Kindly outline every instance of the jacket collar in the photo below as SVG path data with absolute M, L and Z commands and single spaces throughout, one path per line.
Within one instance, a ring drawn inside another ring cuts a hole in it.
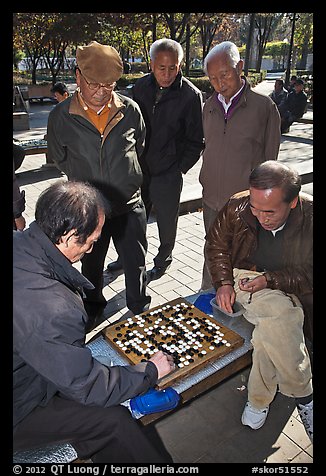
M 174 81 L 168 89 L 171 90 L 177 90 L 181 87 L 182 83 L 182 79 L 183 77 L 181 71 L 179 71 Z M 152 86 L 156 88 L 158 84 L 153 73 L 151 72 L 149 75 L 149 80 Z
M 234 107 L 234 110 L 239 108 L 240 107 L 246 107 L 247 103 L 247 98 L 248 94 L 251 90 L 251 88 L 250 84 L 245 76 L 241 77 L 244 79 L 245 83 L 242 91 L 240 94 L 239 100 L 237 102 Z M 223 112 L 224 115 L 224 109 L 217 97 L 218 93 L 214 92 L 210 97 L 208 100 L 211 109 L 218 109 L 218 110 Z
M 80 103 L 78 99 L 78 91 L 75 91 L 75 92 L 71 98 L 69 106 L 69 114 L 73 114 L 82 116 L 83 117 L 89 121 L 89 119 L 87 113 L 83 108 Z M 113 115 L 118 111 L 126 107 L 114 90 L 112 93 L 111 110 L 112 115 Z
M 29 227 L 30 232 L 34 237 L 50 262 L 54 278 L 71 288 L 80 292 L 81 292 L 82 288 L 90 289 L 94 289 L 93 284 L 76 269 L 72 264 L 51 241 L 38 225 L 36 221 L 33 221 Z

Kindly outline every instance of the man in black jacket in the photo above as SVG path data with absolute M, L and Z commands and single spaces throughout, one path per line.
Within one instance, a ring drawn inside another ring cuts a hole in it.
M 180 198 L 183 182 L 183 175 L 199 160 L 203 147 L 202 106 L 202 93 L 188 80 L 182 76 L 181 67 L 183 52 L 181 45 L 173 40 L 164 38 L 154 42 L 150 49 L 151 68 L 152 72 L 137 81 L 133 89 L 133 97 L 140 106 L 146 125 L 146 135 L 145 148 L 140 158 L 140 163 L 144 177 L 141 191 L 148 219 L 153 206 L 155 212 L 159 234 L 160 243 L 157 255 L 154 259 L 154 266 L 149 275 L 150 280 L 161 278 L 172 262 L 172 253 L 175 243 L 179 210 Z
M 285 102 L 282 103 L 279 109 L 281 116 L 281 133 L 287 133 L 292 123 L 296 121 L 302 117 L 306 110 L 307 104 L 307 96 L 304 90 L 304 81 L 301 79 L 297 79 L 293 85 L 294 90 L 289 93 Z
M 74 447 L 79 459 L 85 460 L 91 458 L 94 463 L 165 463 L 166 459 L 147 439 L 126 407 L 119 404 L 146 391 L 174 368 L 172 357 L 159 350 L 150 360 L 136 365 L 116 366 L 107 366 L 94 359 L 89 349 L 85 344 L 85 329 L 88 318 L 82 299 L 83 291 L 94 287 L 74 266 L 85 254 L 90 254 L 95 243 L 100 237 L 105 219 L 106 205 L 99 191 L 87 183 L 59 180 L 41 194 L 36 204 L 35 219 L 27 230 L 19 232 L 14 231 L 13 244 L 13 422 L 14 429 L 13 442 L 14 452 L 68 441 Z

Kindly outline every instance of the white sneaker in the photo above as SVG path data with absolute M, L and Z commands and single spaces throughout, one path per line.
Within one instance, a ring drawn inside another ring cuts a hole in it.
M 311 401 L 311 402 L 305 405 L 300 404 L 298 405 L 297 406 L 300 417 L 305 428 L 307 434 L 312 442 L 313 442 L 313 401 Z
M 264 424 L 266 420 L 268 414 L 269 408 L 269 406 L 262 409 L 258 409 L 252 406 L 250 402 L 248 401 L 245 406 L 241 419 L 242 424 L 250 427 L 253 429 L 257 429 L 261 428 Z

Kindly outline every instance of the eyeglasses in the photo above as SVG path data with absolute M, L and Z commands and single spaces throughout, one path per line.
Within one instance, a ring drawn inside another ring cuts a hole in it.
M 87 81 L 87 80 L 80 70 L 79 71 L 81 75 L 85 81 L 90 90 L 95 91 L 102 87 L 107 90 L 113 90 L 116 84 L 116 82 L 103 84 L 101 83 L 91 83 Z

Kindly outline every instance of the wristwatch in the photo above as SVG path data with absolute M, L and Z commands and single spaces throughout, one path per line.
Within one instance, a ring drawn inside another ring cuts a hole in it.
M 234 285 L 234 281 L 228 280 L 220 280 L 219 285 L 219 287 L 225 285 L 229 285 L 233 286 Z

